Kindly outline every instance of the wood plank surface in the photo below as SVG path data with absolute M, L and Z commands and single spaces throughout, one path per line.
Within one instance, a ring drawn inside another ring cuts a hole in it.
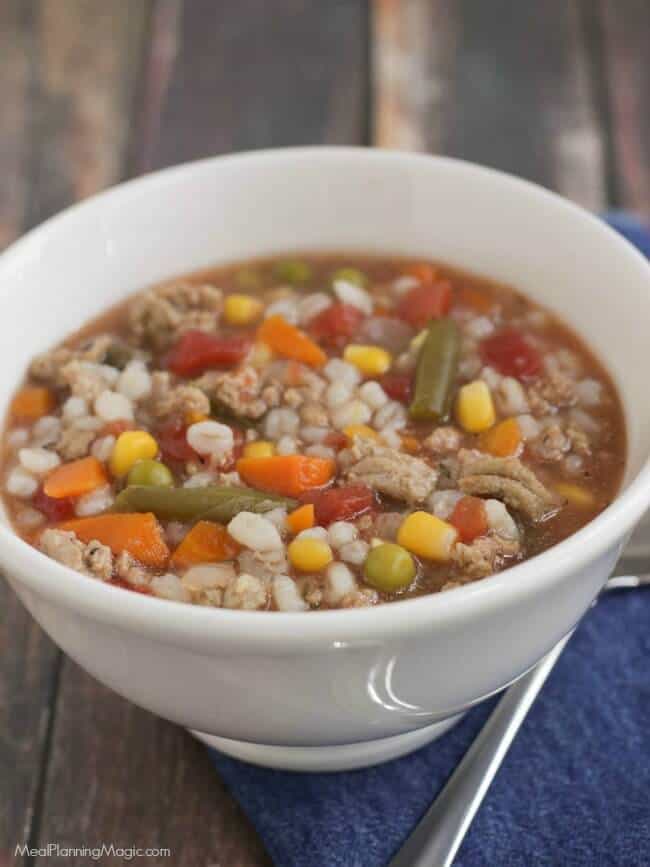
M 603 79 L 606 83 L 610 117 L 612 122 L 613 168 L 615 175 L 616 205 L 637 211 L 650 220 L 650 3 L 646 0 L 599 0 L 602 16 Z
M 63 207 L 119 179 L 128 134 L 130 105 L 137 69 L 130 62 L 135 44 L 142 40 L 146 3 L 137 14 L 126 0 L 120 0 L 111 8 L 90 0 L 6 0 L 0 4 L 0 70 L 2 133 L 0 137 L 0 247 Z M 24 859 L 14 856 L 15 844 L 37 841 L 61 656 L 2 581 L 0 588 L 0 864 L 21 864 Z
M 374 63 L 373 86 L 376 144 L 387 147 L 417 149 L 456 156 L 499 168 L 545 184 L 590 208 L 600 208 L 604 200 L 602 134 L 591 87 L 579 3 L 575 0 L 546 0 L 545 4 L 511 3 L 506 0 L 478 3 L 468 0 L 374 0 Z
M 0 581 L 0 865 L 14 864 L 13 849 L 17 841 L 28 838 L 31 829 L 34 803 L 39 789 L 42 760 L 51 704 L 51 692 L 57 657 L 54 647 L 32 620 L 4 581 Z M 24 224 L 29 188 L 29 97 L 33 72 L 32 54 L 33 38 L 31 5 L 20 0 L 11 0 L 0 5 L 0 80 L 3 84 L 0 112 L 2 131 L 0 138 L 0 249 L 20 234 Z

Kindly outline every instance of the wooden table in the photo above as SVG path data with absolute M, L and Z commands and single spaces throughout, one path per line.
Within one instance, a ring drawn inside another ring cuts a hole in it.
M 60 209 L 122 179 L 184 160 L 240 149 L 314 143 L 372 144 L 445 153 L 492 165 L 541 182 L 592 209 L 624 207 L 650 213 L 650 4 L 645 0 L 345 0 L 39 0 L 0 0 L 0 246 Z M 3 584 L 0 595 L 0 864 L 88 864 L 87 858 L 15 858 L 15 843 L 80 845 L 104 841 L 137 846 L 171 846 L 170 864 L 186 867 L 265 865 L 271 863 L 251 827 L 210 766 L 203 749 L 183 731 L 144 712 L 106 690 L 60 654 Z

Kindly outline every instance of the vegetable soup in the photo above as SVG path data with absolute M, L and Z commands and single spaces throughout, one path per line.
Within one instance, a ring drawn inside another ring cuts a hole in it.
M 142 291 L 34 361 L 11 406 L 3 444 L 3 495 L 16 532 L 47 555 L 91 578 L 166 599 L 229 609 L 300 611 L 366 606 L 454 588 L 500 571 L 555 544 L 596 516 L 617 494 L 625 461 L 625 430 L 620 402 L 608 374 L 584 343 L 561 321 L 514 290 L 440 264 L 384 256 L 302 255 L 219 267 Z

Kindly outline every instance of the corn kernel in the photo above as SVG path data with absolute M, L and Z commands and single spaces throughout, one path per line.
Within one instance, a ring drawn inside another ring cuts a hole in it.
M 320 571 L 326 567 L 333 559 L 332 551 L 329 545 L 325 542 L 319 539 L 313 538 L 298 538 L 291 542 L 288 547 L 288 554 L 291 564 L 298 570 L 304 572 L 315 572 Z
M 253 458 L 270 457 L 275 454 L 275 449 L 274 444 L 268 441 L 259 440 L 247 444 L 244 448 L 243 452 L 243 456 L 247 458 Z
M 365 439 L 377 440 L 379 437 L 378 433 L 372 428 L 367 425 L 361 424 L 351 424 L 343 429 L 343 433 L 352 441 L 355 437 L 359 437 Z
M 227 323 L 234 325 L 245 325 L 249 324 L 258 318 L 261 314 L 264 306 L 260 300 L 249 295 L 235 293 L 227 296 L 224 302 L 223 315 Z
M 421 511 L 412 513 L 402 522 L 397 535 L 397 540 L 400 545 L 420 557 L 440 562 L 448 561 L 451 557 L 451 553 L 458 536 L 458 531 L 450 524 L 431 514 Z
M 464 430 L 470 433 L 479 433 L 489 429 L 495 424 L 496 416 L 491 393 L 486 383 L 481 380 L 476 380 L 461 387 L 459 391 L 456 406 L 456 414 L 459 423 Z
M 139 430 L 123 432 L 118 438 L 113 448 L 110 459 L 110 467 L 113 474 L 118 477 L 125 476 L 138 461 L 155 458 L 158 452 L 158 445 L 156 441 L 149 433 Z
M 343 354 L 344 360 L 358 368 L 364 375 L 372 377 L 381 375 L 389 369 L 392 363 L 392 358 L 391 354 L 379 346 L 350 344 L 346 347 Z
M 574 484 L 560 481 L 555 483 L 554 488 L 561 496 L 567 499 L 569 503 L 579 508 L 592 508 L 595 504 L 595 500 L 592 494 L 584 488 Z
M 195 411 L 189 411 L 184 415 L 185 424 L 188 426 L 204 421 L 208 420 L 209 416 L 199 412 Z

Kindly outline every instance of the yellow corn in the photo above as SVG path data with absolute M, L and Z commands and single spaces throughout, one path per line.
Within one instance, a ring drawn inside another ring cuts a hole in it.
M 247 458 L 253 458 L 270 457 L 275 454 L 275 448 L 272 442 L 260 440 L 249 443 L 244 447 L 243 456 Z
M 496 418 L 494 406 L 489 388 L 483 380 L 476 380 L 461 387 L 459 391 L 456 406 L 456 414 L 459 423 L 464 430 L 470 433 L 479 433 L 489 429 L 495 424 Z
M 117 438 L 110 457 L 110 467 L 113 474 L 117 477 L 125 476 L 138 461 L 155 458 L 158 452 L 158 444 L 151 434 L 141 430 L 125 431 Z
M 326 567 L 333 559 L 332 551 L 329 545 L 325 542 L 319 539 L 313 538 L 298 538 L 291 542 L 288 547 L 288 553 L 289 559 L 294 568 L 303 572 L 315 572 L 320 571 Z
M 367 425 L 361 424 L 353 424 L 343 428 L 343 433 L 352 441 L 356 436 L 365 439 L 377 440 L 379 437 L 378 433 L 372 428 Z
M 591 492 L 580 486 L 567 482 L 555 482 L 555 490 L 563 497 L 567 499 L 569 503 L 579 508 L 592 508 L 595 504 L 595 499 Z
M 185 413 L 184 419 L 187 426 L 201 422 L 209 419 L 209 416 L 199 412 L 195 411 L 189 411 Z
M 392 363 L 392 358 L 391 354 L 379 346 L 350 344 L 345 348 L 343 356 L 345 361 L 355 366 L 365 375 L 371 377 L 380 375 L 386 372 L 390 367 Z
M 250 295 L 236 293 L 227 296 L 224 302 L 223 315 L 227 323 L 234 325 L 246 325 L 257 319 L 261 314 L 264 306 L 260 300 Z
M 421 511 L 412 513 L 402 522 L 397 535 L 397 540 L 400 545 L 420 557 L 440 562 L 444 562 L 450 560 L 452 549 L 458 537 L 457 529 L 450 524 L 431 514 Z

